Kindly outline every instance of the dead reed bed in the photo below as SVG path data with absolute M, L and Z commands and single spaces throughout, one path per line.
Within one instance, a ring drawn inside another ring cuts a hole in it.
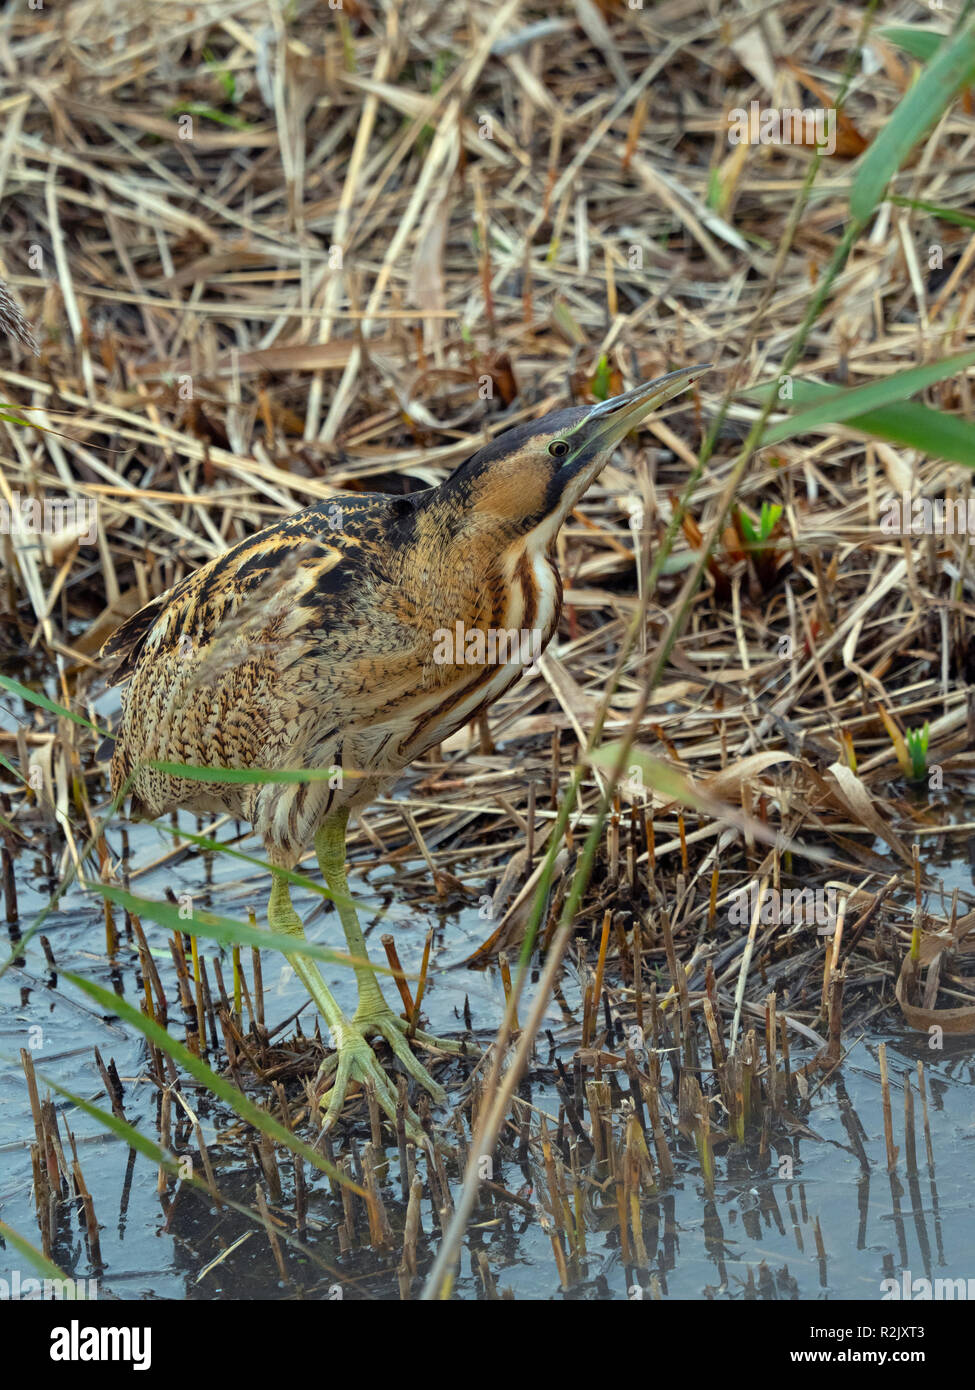
M 892 495 L 969 500 L 967 470 L 845 422 L 759 446 L 738 478 L 734 463 L 762 408 L 754 383 L 776 383 L 845 233 L 854 160 L 875 141 L 917 75 L 917 59 L 880 30 L 931 19 L 927 8 L 783 4 L 759 10 L 693 0 L 631 8 L 617 0 L 487 7 L 229 0 L 180 10 L 129 0 L 111 6 L 81 2 L 65 18 L 12 10 L 0 21 L 5 120 L 0 146 L 5 402 L 0 494 L 10 510 L 51 496 L 74 503 L 73 522 L 45 536 L 5 527 L 0 642 L 3 669 L 41 701 L 4 695 L 0 808 L 6 919 L 16 931 L 18 866 L 37 850 L 54 878 L 138 887 L 121 825 L 99 826 L 108 795 L 92 726 L 104 676 L 95 654 L 119 621 L 237 538 L 336 489 L 402 492 L 430 485 L 510 423 L 702 360 L 715 370 L 623 447 L 558 539 L 566 602 L 559 637 L 516 689 L 362 816 L 349 844 L 356 871 L 400 863 L 403 894 L 459 908 L 490 899 L 477 967 L 516 972 L 544 872 L 552 880 L 537 912 L 539 964 L 576 974 L 583 1006 L 557 1038 L 532 1033 L 530 986 L 482 1061 L 452 1067 L 453 1115 L 430 1118 L 427 1154 L 383 1126 L 373 1097 L 363 1097 L 345 1135 L 314 1148 L 316 1038 L 281 1036 L 246 948 L 229 964 L 182 930 L 171 931 L 176 996 L 162 983 L 137 914 L 92 896 L 92 925 L 106 924 L 106 958 L 141 962 L 145 1017 L 183 1041 L 188 1056 L 246 1091 L 269 1124 L 241 1118 L 260 1197 L 247 1211 L 285 1282 L 291 1245 L 309 1251 L 308 1173 L 325 1152 L 343 1252 L 369 1244 L 413 1297 L 454 1215 L 478 1125 L 496 1106 L 499 1152 L 531 1158 L 541 1205 L 487 1177 L 477 1193 L 479 1221 L 541 1211 L 562 1288 L 582 1277 L 589 1222 L 614 1220 L 627 1266 L 652 1269 L 648 1203 L 690 1162 L 711 1191 L 724 1155 L 748 1150 L 761 1166 L 874 1019 L 896 1015 L 916 1030 L 975 1031 L 975 999 L 966 972 L 975 895 L 944 892 L 928 849 L 972 834 L 955 810 L 972 768 L 969 535 L 896 535 L 882 525 Z M 967 91 L 902 165 L 869 228 L 836 271 L 787 377 L 861 386 L 972 347 L 972 129 Z M 182 1200 L 171 1156 L 183 1144 L 198 1154 L 195 1182 L 217 1204 L 223 1197 L 171 1052 L 151 1035 L 145 1073 L 158 1088 L 160 1199 Z M 90 1191 L 27 1056 L 42 1248 L 51 1255 L 60 1195 L 78 1199 L 97 1243 Z M 823 157 L 794 226 L 814 149 L 727 141 L 732 108 L 830 106 L 847 79 L 835 153 Z M 929 386 L 924 399 L 942 416 L 968 419 L 972 381 L 963 371 Z M 558 1096 L 554 1111 L 504 1091 L 520 1064 Z M 685 588 L 732 481 L 735 495 L 696 593 Z M 124 1125 L 125 1089 L 100 1056 L 105 1108 Z M 489 1258 L 473 1239 L 470 1258 L 485 1297 L 499 1296 Z M 591 870 L 577 893 L 575 873 L 595 826 Z M 437 1210 L 437 1231 L 421 1230 L 421 1192 Z M 685 508 L 678 499 L 700 458 L 704 467 Z M 234 826 L 218 821 L 202 833 L 232 842 Z M 483 1045 L 499 1020 L 472 1020 Z M 400 1150 L 395 1182 L 382 1154 Z

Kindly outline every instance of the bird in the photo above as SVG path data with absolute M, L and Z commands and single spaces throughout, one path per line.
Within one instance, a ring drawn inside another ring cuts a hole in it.
M 415 1054 L 410 1042 L 441 1052 L 463 1052 L 464 1044 L 415 1030 L 389 1006 L 369 957 L 345 871 L 347 820 L 390 787 L 409 764 L 479 715 L 521 677 L 558 629 L 563 589 L 553 552 L 558 531 L 622 440 L 662 404 L 694 384 L 709 367 L 700 365 L 677 370 L 592 405 L 566 407 L 510 428 L 476 451 L 437 486 L 400 495 L 338 492 L 241 540 L 155 598 L 119 626 L 100 651 L 113 666 L 109 685 L 127 683 L 109 771 L 116 805 L 129 793 L 133 817 L 152 818 L 177 810 L 228 812 L 262 837 L 271 873 L 267 926 L 275 933 L 304 937 L 283 871 L 293 870 L 310 843 L 340 918 L 359 991 L 353 1016 L 344 1014 L 313 959 L 293 955 L 294 968 L 330 1031 L 334 1049 L 322 1065 L 324 1130 L 336 1124 L 353 1082 L 371 1083 L 385 1113 L 396 1120 L 398 1092 L 371 1043 L 384 1038 L 405 1073 L 439 1104 L 447 1095 Z M 210 781 L 187 777 L 151 764 L 264 771 L 329 770 L 315 780 Z M 417 1115 L 408 1106 L 408 1123 L 417 1134 Z

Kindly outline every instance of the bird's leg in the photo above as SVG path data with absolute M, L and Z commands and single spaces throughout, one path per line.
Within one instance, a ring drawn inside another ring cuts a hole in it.
M 331 1100 L 323 1124 L 326 1129 L 335 1121 L 344 1103 L 350 1080 L 369 1081 L 374 1085 L 378 1102 L 393 1122 L 397 1123 L 398 1092 L 357 1025 L 346 1018 L 314 962 L 303 956 L 292 956 L 291 962 L 329 1028 L 335 1045 L 336 1077 L 331 1092 Z M 302 922 L 291 902 L 287 880 L 276 875 L 272 879 L 268 913 L 269 925 L 273 931 L 304 939 Z M 426 1139 L 418 1118 L 412 1110 L 407 1108 L 406 1123 L 412 1137 L 423 1143 Z
M 327 818 L 315 836 L 315 851 L 322 874 L 329 888 L 335 896 L 335 903 L 345 936 L 349 953 L 355 960 L 354 969 L 359 991 L 358 1005 L 354 1020 L 381 1013 L 389 1007 L 383 995 L 374 970 L 369 962 L 366 944 L 354 905 L 351 901 L 345 869 L 345 840 L 348 817 L 348 810 L 341 810 Z
M 359 988 L 359 1003 L 351 1025 L 363 1038 L 377 1034 L 385 1038 L 407 1072 L 440 1103 L 445 1099 L 445 1093 L 414 1055 L 407 1040 L 408 1023 L 395 1014 L 384 997 L 373 967 L 369 961 L 365 941 L 354 905 L 351 901 L 345 871 L 345 837 L 349 811 L 341 810 L 326 819 L 315 837 L 315 850 L 322 873 L 334 897 L 350 954 L 355 958 L 355 971 Z M 444 1051 L 459 1053 L 466 1051 L 462 1044 L 417 1030 L 412 1036 L 422 1044 Z

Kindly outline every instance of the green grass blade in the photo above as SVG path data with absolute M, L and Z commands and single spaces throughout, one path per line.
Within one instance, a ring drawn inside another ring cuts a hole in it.
M 943 459 L 975 470 L 975 435 L 970 422 L 960 417 L 943 413 L 918 403 L 903 401 L 844 420 L 848 427 L 893 444 L 917 449 L 928 456 Z M 795 382 L 793 388 L 795 402 L 800 405 L 811 404 L 840 393 L 842 389 L 821 383 Z M 764 391 L 745 391 L 745 395 L 758 399 L 763 398 Z
M 768 427 L 761 441 L 763 447 L 827 425 L 845 422 L 891 404 L 903 402 L 910 396 L 975 364 L 975 350 L 889 375 L 878 381 L 851 388 L 825 388 L 831 392 L 804 410 Z M 755 395 L 764 400 L 768 386 L 756 388 Z M 794 388 L 800 383 L 793 383 L 794 397 L 798 398 Z
M 975 433 L 970 422 L 959 417 L 946 414 L 918 404 L 905 402 L 849 419 L 845 424 L 866 434 L 900 446 L 915 448 L 926 456 L 956 463 L 975 470 Z
M 0 675 L 0 687 L 26 701 L 57 715 L 65 717 L 91 730 L 101 737 L 103 732 L 88 719 L 75 713 L 45 696 L 32 690 L 10 677 Z
M 47 1258 L 44 1254 L 6 1223 L 0 1220 L 0 1237 L 14 1247 L 45 1279 L 63 1281 L 73 1291 L 81 1282 L 65 1274 L 60 1267 Z M 72 1291 L 68 1298 L 81 1297 Z
M 247 923 L 209 913 L 195 913 L 189 918 L 180 917 L 180 907 L 169 902 L 140 898 L 117 886 L 94 881 L 89 885 L 110 901 L 141 918 L 147 918 L 170 930 L 209 939 L 225 946 L 243 945 L 261 949 L 277 950 L 288 956 L 308 957 L 327 963 L 346 966 L 352 964 L 352 958 L 308 941 L 304 938 L 252 927 Z
M 0 420 L 26 428 L 33 428 L 44 431 L 44 427 L 23 418 L 17 415 L 9 413 L 4 409 L 0 408 Z
M 201 103 L 181 103 L 171 109 L 171 115 L 187 114 L 211 121 L 239 131 L 253 130 L 254 126 L 244 118 L 238 115 L 224 113 L 214 108 Z
M 289 884 L 310 890 L 331 901 L 346 901 L 354 905 L 355 900 L 335 895 L 325 884 L 315 881 L 296 871 L 273 866 L 266 861 L 234 848 L 228 843 L 215 840 L 203 835 L 175 826 L 166 825 L 165 834 L 171 834 L 185 840 L 203 850 L 217 853 L 237 859 L 269 874 L 276 874 L 284 879 Z
M 975 80 L 975 24 L 971 20 L 963 29 L 942 44 L 914 84 L 903 97 L 890 118 L 864 154 L 854 180 L 850 200 L 851 213 L 858 223 L 866 223 L 883 196 L 888 184 L 913 148 L 951 104 L 960 90 Z
M 975 217 L 952 208 L 930 203 L 923 200 L 910 198 L 897 195 L 890 195 L 888 201 L 898 206 L 908 207 L 920 211 L 925 212 L 949 223 L 970 228 L 975 228 Z
M 915 28 L 895 26 L 878 30 L 879 36 L 894 44 L 915 58 L 923 62 L 928 62 L 938 50 L 946 35 L 927 28 Z
M 771 504 L 763 500 L 760 519 L 761 541 L 767 541 L 774 530 L 783 511 L 782 504 Z
M 338 775 L 336 768 L 282 769 L 208 767 L 201 765 L 162 761 L 148 760 L 139 764 L 139 766 L 190 780 L 230 784 L 285 784 L 328 781 Z
M 164 833 L 186 840 L 201 849 L 233 857 L 270 875 L 274 874 L 284 879 L 288 884 L 314 892 L 329 901 L 355 906 L 364 900 L 382 899 L 384 894 L 379 888 L 368 891 L 358 890 L 356 896 L 337 894 L 323 883 L 316 881 L 297 871 L 274 866 L 264 860 L 234 848 L 229 843 L 215 840 L 177 826 L 166 825 Z M 409 908 L 390 905 L 375 909 L 375 915 L 387 920 L 414 921 L 413 913 Z
M 743 508 L 739 508 L 736 515 L 742 537 L 748 545 L 753 545 L 757 544 L 758 538 L 756 531 L 751 519 Z
M 17 781 L 26 785 L 27 780 L 19 769 L 14 766 L 6 757 L 0 754 L 0 766 L 4 769 Z

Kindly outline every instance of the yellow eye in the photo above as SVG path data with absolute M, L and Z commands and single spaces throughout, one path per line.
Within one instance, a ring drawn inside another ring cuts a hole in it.
M 553 457 L 562 458 L 569 452 L 569 446 L 567 442 L 563 440 L 555 440 L 549 446 L 548 451 Z

